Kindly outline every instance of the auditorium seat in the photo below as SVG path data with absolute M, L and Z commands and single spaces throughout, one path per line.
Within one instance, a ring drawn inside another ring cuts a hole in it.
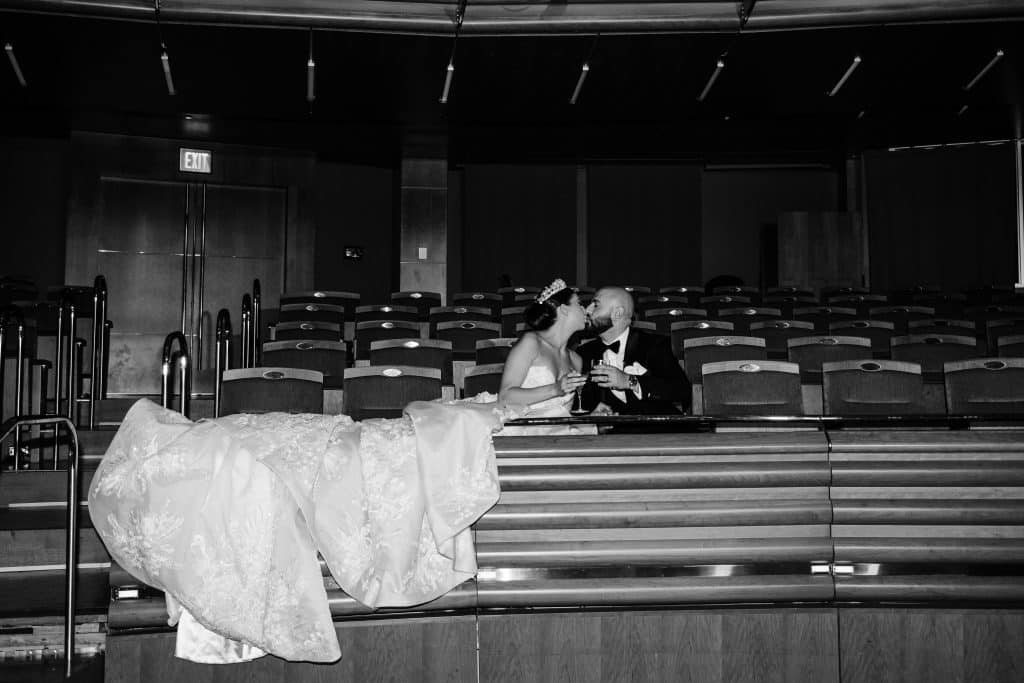
M 1001 343 L 999 337 L 1012 336 L 1018 336 L 1024 334 L 1024 316 L 1020 319 L 1013 319 L 1013 318 L 989 320 L 985 321 L 985 333 L 982 339 L 986 342 L 988 355 L 1007 355 L 999 351 Z
M 279 322 L 274 327 L 274 341 L 279 341 L 301 339 L 312 339 L 328 341 L 343 341 L 343 327 L 336 323 L 305 321 L 301 322 Z
M 836 416 L 855 415 L 914 415 L 926 413 L 923 380 L 920 364 L 887 360 L 854 360 L 826 362 L 822 364 L 824 415 Z
M 516 326 L 520 323 L 524 322 L 523 316 L 525 311 L 525 306 L 507 306 L 502 308 L 501 313 L 501 322 L 500 324 L 501 336 L 506 337 L 512 337 L 516 336 Z
M 649 295 L 652 293 L 652 289 L 648 286 L 634 285 L 625 285 L 622 287 L 636 299 L 637 297 Z
M 690 321 L 702 321 L 707 319 L 707 310 L 700 308 L 677 307 L 675 308 L 663 308 L 649 309 L 646 313 L 644 320 L 654 323 L 656 327 L 659 331 L 671 333 L 672 328 L 677 322 Z
M 355 359 L 360 361 L 369 359 L 370 344 L 374 341 L 389 339 L 417 339 L 422 337 L 422 329 L 419 323 L 399 320 L 376 321 L 362 322 L 356 324 L 355 345 Z
M 954 319 L 935 318 L 931 319 L 913 320 L 908 322 L 907 333 L 911 335 L 946 334 L 969 336 L 975 336 L 975 327 L 971 321 Z
M 929 293 L 912 296 L 912 306 L 924 306 L 933 308 L 937 317 L 947 319 L 959 319 L 963 317 L 966 306 L 966 298 L 963 294 L 949 293 Z
M 371 366 L 388 365 L 437 368 L 441 373 L 441 383 L 445 386 L 453 386 L 452 345 L 451 341 L 440 339 L 393 339 L 375 341 L 370 344 L 369 359 Z
M 292 413 L 323 413 L 324 376 L 318 371 L 285 367 L 256 367 L 225 370 L 222 375 L 220 416 L 241 413 L 287 412 Z
M 807 321 L 774 319 L 755 322 L 750 325 L 749 335 L 765 339 L 768 359 L 783 360 L 788 360 L 788 347 L 787 340 L 795 337 L 810 336 L 814 334 L 813 324 Z
M 857 311 L 858 318 L 868 318 L 871 307 L 885 306 L 888 302 L 886 296 L 875 294 L 845 294 L 827 298 L 826 305 L 853 308 Z
M 1009 304 L 1015 297 L 1015 289 L 1013 285 L 1000 286 L 992 285 L 985 285 L 985 286 L 969 289 L 963 292 L 968 307 L 981 307 L 994 304 Z
M 849 360 L 872 360 L 871 340 L 863 337 L 848 336 L 818 335 L 792 338 L 787 340 L 788 352 L 788 360 L 799 365 L 803 384 L 822 385 L 822 363 Z
M 868 289 L 860 286 L 838 285 L 827 285 L 821 288 L 821 301 L 828 302 L 832 297 L 848 295 L 866 294 L 870 293 Z
M 903 305 L 896 305 L 892 306 L 874 306 L 870 308 L 869 319 L 888 321 L 894 323 L 894 330 L 897 335 L 904 335 L 908 333 L 908 323 L 912 321 L 931 319 L 935 319 L 935 310 L 931 307 Z
M 344 413 L 357 420 L 372 418 L 387 418 L 400 417 L 405 406 L 411 401 L 440 399 L 442 394 L 441 372 L 435 368 L 425 368 L 406 366 L 364 366 L 345 370 Z
M 781 313 L 780 318 L 787 320 L 792 319 L 794 310 L 798 308 L 805 308 L 819 305 L 818 300 L 812 296 L 783 296 L 773 295 L 765 298 L 763 304 L 764 306 L 778 308 Z
M 292 303 L 280 305 L 277 322 L 318 322 L 335 324 L 341 326 L 345 321 L 345 308 L 336 305 L 319 303 Z
M 793 309 L 793 319 L 807 321 L 812 323 L 816 332 L 820 334 L 826 334 L 832 324 L 847 321 L 857 320 L 858 316 L 855 308 L 838 306 L 817 306 Z
M 683 359 L 685 340 L 717 334 L 731 334 L 735 331 L 733 324 L 728 322 L 715 320 L 680 320 L 671 324 L 670 331 L 671 346 L 676 359 Z
M 896 336 L 891 339 L 891 359 L 919 363 L 922 368 L 925 382 L 942 382 L 943 367 L 945 363 L 978 357 L 977 341 L 973 336 L 951 335 L 918 335 Z
M 286 292 L 281 295 L 279 302 L 279 306 L 298 304 L 323 304 L 342 307 L 343 313 L 343 323 L 336 320 L 329 322 L 337 322 L 344 325 L 343 338 L 351 339 L 354 335 L 355 325 L 355 310 L 360 304 L 360 294 L 346 291 L 313 290 L 313 291 Z M 268 315 L 264 315 L 264 322 L 276 322 L 281 320 L 279 310 L 277 319 L 272 321 Z
M 997 320 L 1024 319 L 1024 307 L 1012 305 L 992 305 L 967 308 L 964 313 L 964 318 L 973 321 L 978 335 L 984 337 L 987 332 L 989 322 Z
M 415 309 L 419 320 L 426 321 L 431 309 L 442 306 L 442 295 L 436 292 L 416 291 L 391 292 L 390 299 L 391 303 L 397 306 L 411 307 Z
M 912 304 L 915 297 L 932 295 L 941 293 L 941 287 L 933 284 L 919 284 L 908 288 L 893 290 L 889 295 L 889 299 L 892 304 L 898 306 L 907 306 Z
M 888 321 L 870 320 L 844 320 L 830 323 L 829 334 L 847 336 L 854 336 L 867 338 L 871 340 L 872 348 L 872 355 L 876 358 L 889 358 L 890 350 L 890 341 L 894 334 L 894 324 Z
M 638 320 L 633 320 L 631 324 L 631 329 L 637 329 L 652 333 L 653 334 L 664 334 L 664 336 L 668 336 L 668 334 L 662 332 L 658 329 L 656 324 L 650 321 Z
M 645 319 L 649 311 L 658 309 L 685 308 L 689 306 L 689 298 L 682 296 L 659 294 L 655 295 L 655 294 L 638 297 L 635 302 L 635 310 L 636 316 L 640 319 Z
M 511 286 L 507 287 L 502 287 L 498 289 L 498 293 L 502 298 L 502 307 L 513 307 L 516 295 L 529 294 L 537 295 L 542 291 L 542 287 L 532 286 Z
M 355 317 L 356 324 L 377 321 L 395 321 L 418 322 L 420 318 L 417 307 L 386 304 L 375 304 L 373 305 L 362 305 L 356 308 Z
M 516 343 L 517 339 L 513 337 L 499 337 L 495 338 L 480 339 L 475 342 L 475 353 L 474 360 L 477 365 L 502 364 L 504 363 L 512 346 Z
M 695 308 L 699 306 L 699 299 L 705 295 L 705 289 L 700 286 L 679 285 L 659 287 L 658 294 L 683 297 L 688 301 L 687 307 Z
M 767 289 L 764 295 L 764 301 L 767 302 L 772 299 L 781 299 L 791 297 L 815 299 L 815 293 L 809 289 L 793 286 L 786 286 L 784 287 L 775 287 Z
M 683 345 L 683 359 L 687 377 L 692 385 L 700 385 L 703 380 L 701 369 L 705 363 L 736 360 L 745 361 L 762 361 L 767 360 L 765 343 L 764 339 L 746 336 L 726 335 L 716 335 L 685 339 Z
M 453 360 L 473 360 L 476 355 L 476 345 L 478 341 L 485 339 L 492 339 L 511 336 L 502 334 L 502 326 L 496 323 L 472 321 L 453 321 L 438 323 L 435 334 L 436 338 L 450 341 L 452 345 Z
M 749 303 L 756 306 L 761 304 L 762 296 L 760 290 L 756 286 L 733 285 L 720 285 L 712 288 L 711 295 L 719 296 L 742 297 L 747 299 Z
M 326 388 L 341 388 L 341 383 L 348 359 L 345 342 L 308 339 L 267 342 L 262 345 L 263 357 L 263 364 L 267 366 L 296 368 L 319 371 L 323 376 L 323 382 Z
M 1024 358 L 977 358 L 968 360 L 949 362 L 944 365 L 944 372 L 947 412 L 952 415 L 999 414 L 1024 414 Z
M 1024 334 L 1019 335 L 1002 335 L 997 338 L 997 348 L 998 356 L 1005 358 L 1011 357 L 1016 358 L 1024 358 Z
M 708 316 L 712 318 L 716 318 L 720 309 L 727 308 L 733 308 L 743 306 L 749 306 L 753 305 L 753 301 L 749 297 L 743 296 L 726 295 L 708 295 L 704 296 L 699 299 L 699 306 L 707 311 Z
M 462 306 L 453 306 L 449 307 L 435 307 L 430 310 L 429 317 L 429 336 L 433 336 L 436 330 L 436 325 L 441 322 L 448 322 L 460 320 L 487 322 L 499 322 L 493 315 L 490 307 Z
M 469 398 L 485 391 L 497 395 L 500 389 L 500 383 L 505 363 L 494 363 L 475 366 L 466 370 L 464 378 L 464 385 L 463 396 Z
M 804 415 L 799 369 L 796 364 L 778 361 L 735 360 L 705 363 L 702 368 L 703 380 L 703 414 L 713 416 L 789 415 Z
M 500 319 L 500 314 L 502 306 L 502 298 L 499 294 L 488 292 L 459 292 L 452 295 L 450 302 L 451 306 L 476 307 L 484 307 L 489 309 L 492 320 L 496 321 Z
M 716 319 L 733 323 L 736 334 L 748 335 L 752 323 L 781 318 L 782 314 L 781 309 L 766 307 L 737 307 L 719 309 Z

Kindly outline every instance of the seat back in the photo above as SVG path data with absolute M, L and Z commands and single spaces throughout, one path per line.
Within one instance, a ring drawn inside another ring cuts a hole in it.
M 900 360 L 918 363 L 922 366 L 922 370 L 926 382 L 942 382 L 944 363 L 978 357 L 977 342 L 973 336 L 953 335 L 907 335 L 893 337 L 891 341 L 891 356 L 893 360 Z
M 711 295 L 720 296 L 742 297 L 747 299 L 749 303 L 758 306 L 761 302 L 761 292 L 757 287 L 753 286 L 731 285 L 720 285 L 712 288 Z
M 492 320 L 499 320 L 502 306 L 502 298 L 499 294 L 490 292 L 459 292 L 452 295 L 450 302 L 450 306 L 459 307 L 487 308 L 490 312 Z
M 511 349 L 518 339 L 513 337 L 500 337 L 496 338 L 480 339 L 475 342 L 475 365 L 505 364 L 504 363 Z
M 463 397 L 473 397 L 483 392 L 487 392 L 497 395 L 500 390 L 500 384 L 505 363 L 495 363 L 491 364 L 479 365 L 467 369 L 464 378 Z
M 308 339 L 267 342 L 262 345 L 264 364 L 268 366 L 294 368 L 319 371 L 324 377 L 323 382 L 327 385 L 333 387 L 339 386 L 348 360 L 344 342 Z
M 502 298 L 502 307 L 510 307 L 515 305 L 515 298 L 520 295 L 529 294 L 536 296 L 542 291 L 542 287 L 532 286 L 510 286 L 508 287 L 502 287 L 498 289 L 498 293 Z
M 804 415 L 799 369 L 795 364 L 781 361 L 762 361 L 744 360 L 706 363 L 703 367 L 703 387 L 704 415 L 719 416 L 776 415 Z
M 764 300 L 763 305 L 768 307 L 780 309 L 780 318 L 788 320 L 793 318 L 793 313 L 796 308 L 805 308 L 819 305 L 819 301 L 812 296 L 801 296 L 769 295 Z
M 324 378 L 322 373 L 312 370 L 283 367 L 256 367 L 250 368 L 225 370 L 222 375 L 220 414 L 281 412 L 298 413 L 323 413 Z
M 682 297 L 688 301 L 686 307 L 698 307 L 700 298 L 705 295 L 705 288 L 700 286 L 678 285 L 659 288 L 658 294 Z
M 453 306 L 451 307 L 435 307 L 430 310 L 429 317 L 429 330 L 430 336 L 434 336 L 437 324 L 441 322 L 464 321 L 499 322 L 492 314 L 492 310 L 488 307 L 462 306 Z
M 729 295 L 722 294 L 718 295 L 705 295 L 699 299 L 699 306 L 707 311 L 707 315 L 712 318 L 717 318 L 720 309 L 727 308 L 733 308 L 753 305 L 753 301 L 749 297 L 736 295 Z
M 1000 337 L 1024 335 L 1024 316 L 1020 319 L 1013 318 L 989 320 L 985 321 L 985 339 L 987 343 L 988 355 L 1008 355 L 999 350 L 1006 342 Z
M 782 313 L 779 308 L 765 307 L 739 307 L 735 308 L 724 308 L 719 310 L 717 319 L 733 323 L 736 334 L 748 334 L 752 323 L 781 318 Z
M 735 331 L 733 324 L 728 322 L 716 320 L 681 320 L 671 324 L 670 331 L 671 345 L 673 353 L 677 359 L 684 359 L 684 342 L 688 339 L 704 337 L 716 334 L 731 334 Z
M 1021 414 L 1024 410 L 1024 358 L 978 358 L 946 363 L 944 367 L 944 375 L 947 411 L 950 415 L 981 414 Z
M 777 320 L 767 320 L 751 323 L 749 332 L 750 336 L 763 338 L 766 343 L 767 354 L 769 359 L 788 359 L 788 348 L 787 341 L 792 338 L 804 336 L 812 336 L 814 332 L 813 323 L 805 321 L 775 319 Z
M 452 353 L 452 341 L 438 339 L 392 339 L 371 342 L 369 353 L 370 366 L 387 365 L 396 365 L 435 368 L 441 372 L 441 384 L 447 386 L 453 385 Z
M 864 337 L 871 340 L 872 350 L 872 355 L 877 358 L 888 358 L 890 351 L 890 341 L 894 334 L 894 324 L 888 321 L 868 320 L 844 320 L 829 324 L 829 334 L 835 335 Z
M 975 336 L 975 328 L 973 322 L 966 320 L 936 318 L 908 321 L 908 334 L 915 335 L 929 335 L 933 334 L 942 335 L 947 334 L 967 336 Z
M 652 289 L 648 286 L 636 285 L 624 285 L 623 288 L 633 296 L 634 300 L 638 297 L 650 295 L 652 293 Z
M 421 328 L 419 323 L 415 322 L 396 320 L 384 320 L 357 323 L 355 339 L 355 358 L 360 361 L 369 359 L 370 344 L 374 341 L 389 339 L 417 339 L 421 337 Z
M 829 361 L 822 364 L 823 376 L 823 402 L 825 415 L 909 415 L 925 413 L 924 388 L 921 366 L 915 363 L 886 360 Z
M 391 303 L 397 306 L 410 307 L 416 309 L 418 319 L 422 321 L 427 320 L 430 310 L 433 308 L 442 306 L 442 295 L 436 292 L 416 291 L 391 292 L 390 299 Z
M 345 320 L 345 309 L 341 306 L 316 302 L 296 303 L 282 304 L 279 309 L 278 322 L 316 322 L 343 325 Z
M 869 317 L 870 308 L 885 306 L 888 302 L 887 296 L 875 294 L 846 294 L 836 296 L 829 297 L 826 303 L 830 306 L 835 306 L 853 308 L 856 310 L 859 317 L 865 318 Z
M 875 306 L 870 308 L 869 315 L 871 319 L 888 321 L 894 323 L 894 330 L 897 335 L 904 335 L 908 333 L 908 323 L 912 321 L 931 319 L 935 318 L 935 311 L 932 307 L 904 305 L 897 305 L 893 306 Z
M 962 294 L 936 293 L 929 293 L 912 296 L 912 305 L 929 307 L 934 309 L 937 317 L 947 319 L 961 319 L 964 315 L 966 305 L 966 297 Z
M 658 330 L 666 333 L 670 333 L 674 323 L 684 321 L 703 320 L 707 320 L 707 311 L 701 308 L 697 308 L 678 307 L 676 308 L 659 308 L 647 310 L 644 319 L 649 322 L 653 322 Z
M 870 339 L 861 337 L 819 335 L 794 338 L 787 340 L 789 362 L 799 364 L 802 382 L 810 384 L 822 384 L 822 366 L 823 362 L 850 360 L 870 360 L 872 356 Z
M 999 357 L 1013 357 L 1020 358 L 1024 357 L 1024 334 L 1020 335 L 1010 335 L 998 336 L 997 341 L 998 345 L 997 349 Z
M 858 318 L 857 309 L 849 307 L 827 305 L 827 306 L 806 307 L 794 308 L 793 319 L 811 322 L 814 326 L 814 330 L 820 334 L 827 334 L 831 325 L 845 321 L 851 321 Z
M 523 317 L 525 310 L 525 306 L 506 306 L 501 309 L 501 332 L 500 336 L 507 337 L 516 337 L 516 326 L 524 321 Z
M 476 321 L 450 321 L 437 324 L 435 335 L 436 339 L 442 339 L 452 342 L 453 359 L 462 360 L 471 360 L 475 358 L 477 342 L 484 339 L 492 339 L 511 336 L 502 334 L 502 326 L 497 323 Z
M 703 380 L 702 370 L 703 364 L 730 360 L 757 361 L 767 360 L 765 342 L 762 338 L 731 335 L 717 335 L 686 339 L 683 344 L 683 358 L 686 375 L 692 385 L 701 384 Z
M 316 290 L 314 291 L 286 292 L 281 295 L 279 303 L 281 306 L 295 304 L 323 304 L 343 307 L 344 312 L 344 319 L 350 321 L 354 320 L 355 309 L 360 303 L 360 294 L 346 291 L 334 291 Z
M 683 296 L 660 294 L 653 294 L 644 296 L 638 297 L 635 303 L 635 315 L 640 319 L 645 319 L 649 311 L 659 309 L 684 308 L 689 307 L 689 299 Z
M 404 408 L 409 402 L 419 400 L 434 400 L 441 397 L 441 373 L 439 369 L 405 366 L 364 366 L 345 370 L 344 413 L 357 420 L 372 418 L 386 418 L 401 417 Z
M 419 320 L 418 308 L 411 306 L 404 306 L 393 304 L 376 304 L 372 305 L 363 305 L 356 308 L 355 317 L 357 325 L 364 322 L 381 321 L 394 321 L 415 322 Z
M 275 341 L 281 341 L 305 339 L 311 339 L 329 341 L 343 341 L 343 327 L 336 323 L 305 321 L 293 321 L 291 322 L 279 322 L 274 327 Z

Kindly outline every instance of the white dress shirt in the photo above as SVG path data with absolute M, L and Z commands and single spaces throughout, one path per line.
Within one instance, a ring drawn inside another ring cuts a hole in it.
M 619 344 L 618 352 L 614 352 L 609 349 L 605 349 L 602 359 L 604 363 L 612 366 L 620 370 L 624 369 L 624 358 L 626 346 L 630 331 L 628 326 L 616 339 L 610 340 L 607 344 L 614 344 L 617 340 Z M 625 403 L 626 397 L 625 391 L 621 390 L 611 389 L 612 393 L 616 398 Z M 639 384 L 633 390 L 634 395 L 639 399 L 642 399 L 642 391 Z M 600 342 L 604 343 L 603 338 Z

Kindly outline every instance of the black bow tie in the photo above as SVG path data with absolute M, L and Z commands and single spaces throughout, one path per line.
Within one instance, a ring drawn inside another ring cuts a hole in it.
M 605 350 L 610 351 L 617 354 L 619 350 L 620 346 L 620 342 L 621 341 L 617 340 L 609 344 L 603 344 Z

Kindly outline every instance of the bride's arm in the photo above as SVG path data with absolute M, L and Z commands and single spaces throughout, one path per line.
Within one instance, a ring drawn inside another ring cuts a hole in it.
M 532 364 L 540 352 L 539 346 L 540 342 L 535 334 L 526 333 L 511 349 L 505 363 L 499 393 L 499 400 L 507 404 L 520 405 L 529 405 L 564 394 L 558 379 L 552 384 L 529 388 L 521 387 Z

